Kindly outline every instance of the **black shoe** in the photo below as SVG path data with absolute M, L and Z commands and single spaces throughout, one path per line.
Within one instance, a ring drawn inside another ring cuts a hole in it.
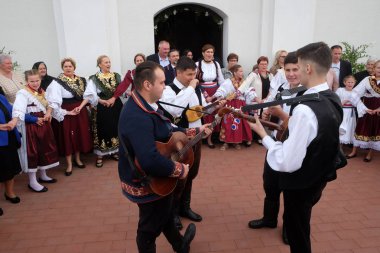
M 190 250 L 190 245 L 195 236 L 196 232 L 196 228 L 195 224 L 191 223 L 190 223 L 187 228 L 183 237 L 183 242 L 180 251 L 177 252 L 180 253 L 188 253 Z
M 177 215 L 174 216 L 174 220 L 175 226 L 179 229 L 177 230 L 182 230 L 183 228 L 183 226 L 181 222 L 180 217 Z
M 71 176 L 72 175 L 72 171 L 65 171 L 65 176 Z
M 356 154 L 352 155 L 348 155 L 344 156 L 347 158 L 345 159 L 350 159 L 355 157 L 358 155 Z
M 271 222 L 265 221 L 263 218 L 261 219 L 256 220 L 252 220 L 248 223 L 248 227 L 252 229 L 259 229 L 265 227 L 272 228 L 276 228 L 277 226 L 277 221 L 275 222 Z
M 6 200 L 14 204 L 16 204 L 20 202 L 20 198 L 17 196 L 12 198 L 7 196 L 5 192 L 4 195 L 4 196 Z
M 288 240 L 287 235 L 284 224 L 283 226 L 282 233 L 282 239 L 284 243 L 284 244 L 289 245 L 289 241 Z
M 57 181 L 58 180 L 53 178 L 49 180 L 44 180 L 40 178 L 38 180 L 39 183 L 56 183 Z
M 81 168 L 82 169 L 86 167 L 86 165 L 84 164 L 78 164 L 74 159 L 73 164 L 73 165 L 77 167 L 77 168 Z
M 3 214 L 3 210 L 4 209 L 0 208 L 0 216 L 4 215 Z
M 216 145 L 215 147 L 215 144 L 211 144 L 207 143 L 208 147 L 211 149 L 215 149 Z
M 198 222 L 202 221 L 202 217 L 198 214 L 192 211 L 191 208 L 188 208 L 180 211 L 180 216 L 183 217 L 187 218 L 193 221 Z
M 39 193 L 47 192 L 48 190 L 48 188 L 44 186 L 41 190 L 38 191 L 33 188 L 28 184 L 28 188 L 33 191 Z

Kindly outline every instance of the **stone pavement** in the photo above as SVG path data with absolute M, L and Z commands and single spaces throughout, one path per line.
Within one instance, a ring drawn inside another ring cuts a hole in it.
M 47 193 L 33 193 L 27 189 L 27 176 L 23 175 L 16 177 L 16 192 L 21 198 L 21 203 L 17 205 L 6 202 L 1 194 L 0 206 L 4 211 L 4 215 L 0 217 L 0 253 L 54 253 L 63 252 L 67 253 L 86 252 L 133 253 L 137 252 L 135 241 L 138 213 L 136 205 L 124 198 L 120 191 L 116 161 L 106 160 L 103 168 L 95 168 L 93 155 L 86 155 L 83 160 L 87 163 L 86 169 L 75 169 L 71 178 L 63 175 L 64 166 L 51 170 L 49 174 L 58 179 L 58 183 L 50 185 Z M 289 252 L 289 248 L 281 242 L 282 207 L 280 211 L 279 227 L 275 229 L 250 230 L 247 226 L 248 220 L 262 217 L 264 192 L 262 186 L 262 168 L 265 151 L 263 147 L 256 144 L 251 147 L 238 150 L 231 148 L 223 152 L 217 149 L 212 150 L 203 145 L 202 163 L 199 176 L 194 182 L 192 208 L 203 216 L 204 220 L 197 224 L 197 234 L 191 246 L 191 253 L 213 252 L 256 253 Z M 350 160 L 347 167 L 339 171 L 338 180 L 328 184 L 321 200 L 313 210 L 312 219 L 312 244 L 313 252 L 356 253 L 380 253 L 380 155 L 377 151 L 371 163 L 363 163 L 364 152 L 360 152 L 358 157 Z M 157 253 L 174 252 L 161 234 L 157 242 Z M 184 220 L 185 226 L 190 222 Z

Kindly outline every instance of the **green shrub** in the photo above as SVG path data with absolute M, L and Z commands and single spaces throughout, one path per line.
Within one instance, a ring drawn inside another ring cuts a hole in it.
M 371 45 L 367 44 L 360 45 L 356 47 L 346 42 L 341 42 L 343 45 L 342 59 L 345 60 L 349 61 L 351 63 L 352 67 L 353 74 L 365 70 L 365 63 L 358 61 L 362 58 L 368 57 L 366 50 L 366 49 Z

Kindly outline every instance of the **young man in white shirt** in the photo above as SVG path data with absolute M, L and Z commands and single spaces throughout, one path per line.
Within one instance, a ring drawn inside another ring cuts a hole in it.
M 319 99 L 301 102 L 292 106 L 288 125 L 289 131 L 289 137 L 283 142 L 275 141 L 269 137 L 260 122 L 250 124 L 252 129 L 260 135 L 264 145 L 268 150 L 266 161 L 273 170 L 282 172 L 279 178 L 279 187 L 283 190 L 284 200 L 284 222 L 290 246 L 291 253 L 311 253 L 310 230 L 310 223 L 312 208 L 320 199 L 327 182 L 336 179 L 336 157 L 339 147 L 339 128 L 343 114 L 339 98 L 329 88 L 326 82 L 326 76 L 332 61 L 330 48 L 323 42 L 310 44 L 297 50 L 298 62 L 300 69 L 300 81 L 307 89 L 304 94 L 319 93 Z

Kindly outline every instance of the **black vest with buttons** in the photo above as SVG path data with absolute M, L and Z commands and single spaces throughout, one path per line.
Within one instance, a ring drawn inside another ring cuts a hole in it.
M 279 180 L 279 185 L 281 189 L 288 190 L 303 189 L 308 188 L 320 183 L 330 181 L 336 178 L 335 159 L 340 144 L 339 139 L 339 127 L 342 121 L 343 113 L 340 100 L 336 94 L 330 90 L 319 92 L 321 100 L 319 101 L 304 101 L 303 104 L 311 108 L 315 114 L 318 121 L 318 128 L 317 135 L 311 142 L 307 148 L 307 152 L 300 169 L 292 173 L 281 173 Z M 291 114 L 297 104 L 292 106 L 290 113 Z
M 167 112 L 158 102 L 159 107 L 163 112 L 165 117 L 169 118 L 172 123 L 179 127 L 186 128 L 190 127 L 189 126 L 189 123 L 186 114 L 187 109 L 189 109 L 189 105 L 187 105 L 186 109 L 184 109 L 180 117 L 178 118 L 173 117 L 169 112 Z M 202 105 L 202 102 L 200 85 L 198 85 L 195 89 L 195 91 L 199 101 L 199 105 Z M 173 91 L 177 94 L 181 91 L 174 83 L 172 83 L 166 86 L 170 86 Z

